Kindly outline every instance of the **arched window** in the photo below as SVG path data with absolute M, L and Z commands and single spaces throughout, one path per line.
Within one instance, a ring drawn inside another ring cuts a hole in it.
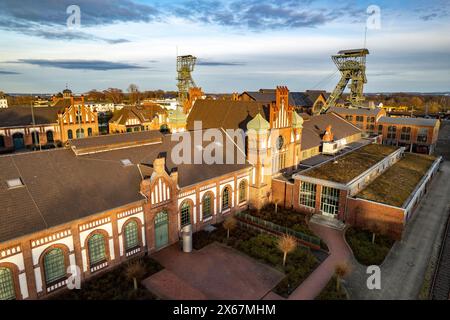
M 46 253 L 44 257 L 44 268 L 46 284 L 48 285 L 56 282 L 66 277 L 66 268 L 64 254 L 63 250 L 59 248 L 55 248 Z
M 185 201 L 181 206 L 181 227 L 183 227 L 190 224 L 191 223 L 190 220 L 191 207 L 188 201 Z
M 12 270 L 11 269 L 2 267 L 1 269 L 0 267 L 0 300 L 11 300 L 16 299 L 15 289 Z
M 46 132 L 47 142 L 48 143 L 53 143 L 54 141 L 53 131 L 50 130 Z
M 93 133 L 92 128 L 88 128 L 88 136 L 92 136 Z
M 80 138 L 84 138 L 84 129 L 77 129 L 76 131 L 76 135 L 77 139 Z
M 222 194 L 222 210 L 225 210 L 230 208 L 230 204 L 231 200 L 230 198 L 231 194 L 230 189 L 228 186 L 224 188 Z
M 203 196 L 202 207 L 202 218 L 205 219 L 206 219 L 212 216 L 212 205 L 211 207 L 212 200 L 211 193 L 207 193 Z
M 106 256 L 106 248 L 104 236 L 101 234 L 94 234 L 89 238 L 88 242 L 88 246 L 90 262 L 91 267 L 105 261 L 107 257 Z
M 35 131 L 33 131 L 32 134 L 32 142 L 34 145 L 38 145 L 39 143 L 39 133 Z
M 247 200 L 247 184 L 245 180 L 242 180 L 239 185 L 239 203 L 243 202 Z
M 126 252 L 127 251 L 134 249 L 139 246 L 138 225 L 136 221 L 133 220 L 126 224 L 126 225 L 124 229 L 125 245 Z
M 0 135 L 0 148 L 4 148 L 5 147 L 5 143 L 4 136 L 2 135 Z
M 73 139 L 73 132 L 70 128 L 67 133 L 68 133 L 68 139 Z

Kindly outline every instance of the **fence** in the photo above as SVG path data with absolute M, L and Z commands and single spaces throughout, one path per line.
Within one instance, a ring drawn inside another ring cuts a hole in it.
M 294 230 L 289 228 L 278 225 L 251 215 L 244 212 L 240 212 L 235 215 L 238 220 L 242 223 L 255 227 L 259 229 L 264 229 L 272 233 L 283 234 L 287 234 L 292 236 L 298 239 L 302 243 L 306 245 L 317 249 L 321 248 L 321 239 L 317 237 L 311 236 Z

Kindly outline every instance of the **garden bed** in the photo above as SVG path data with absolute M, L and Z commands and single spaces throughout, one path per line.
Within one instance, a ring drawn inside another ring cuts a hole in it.
M 221 242 L 238 250 L 257 260 L 265 263 L 281 271 L 287 276 L 274 288 L 274 292 L 284 297 L 288 297 L 310 274 L 320 264 L 314 256 L 307 248 L 299 247 L 287 256 L 286 266 L 282 267 L 283 254 L 277 247 L 277 238 L 271 235 L 237 227 L 230 232 L 230 239 L 226 240 L 226 230 L 220 225 L 216 225 L 217 229 L 210 233 L 203 231 L 198 232 L 194 234 L 193 245 L 195 249 L 199 249 L 215 241 Z
M 339 291 L 337 290 L 336 281 L 336 277 L 333 277 L 322 291 L 316 298 L 315 300 L 347 300 L 347 297 L 341 285 Z
M 80 290 L 67 290 L 51 297 L 52 300 L 151 300 L 158 298 L 150 292 L 138 282 L 138 290 L 134 290 L 133 281 L 126 277 L 126 269 L 128 265 L 126 262 L 118 266 L 82 283 Z M 145 271 L 143 278 L 144 279 L 163 269 L 163 268 L 159 263 L 147 256 L 140 258 Z
M 370 231 L 357 229 L 353 228 L 348 228 L 345 234 L 347 242 L 351 248 L 356 259 L 360 263 L 367 266 L 372 265 L 380 265 L 384 260 L 394 244 L 396 240 L 393 240 L 383 235 L 376 235 L 374 244 L 372 241 L 372 234 Z

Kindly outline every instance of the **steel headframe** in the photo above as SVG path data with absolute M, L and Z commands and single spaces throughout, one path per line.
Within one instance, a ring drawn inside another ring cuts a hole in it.
M 195 83 L 192 77 L 192 73 L 194 70 L 194 68 L 197 58 L 191 55 L 187 55 L 183 56 L 177 56 L 177 70 L 178 76 L 177 78 L 178 82 L 177 87 L 178 85 L 178 100 L 180 106 L 183 106 L 188 97 L 188 93 L 190 88 L 196 87 Z
M 332 57 L 333 60 L 341 74 L 341 78 L 333 91 L 327 100 L 320 113 L 325 113 L 330 108 L 335 106 L 337 100 L 342 97 L 344 91 L 351 79 L 350 87 L 350 93 L 347 100 L 350 102 L 350 107 L 359 108 L 364 100 L 363 91 L 364 84 L 367 83 L 366 72 L 365 74 L 366 66 L 366 57 L 369 53 L 368 49 L 365 48 L 361 49 L 342 50 Z

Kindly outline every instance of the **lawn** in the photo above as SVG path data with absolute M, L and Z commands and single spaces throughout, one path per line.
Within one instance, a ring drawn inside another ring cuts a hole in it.
M 382 263 L 392 247 L 394 245 L 395 241 L 383 235 L 376 235 L 375 239 L 375 243 L 372 243 L 372 234 L 370 231 L 352 228 L 348 228 L 345 235 L 347 241 L 352 250 L 354 255 L 358 262 L 362 264 L 367 266 L 372 265 L 379 265 Z
M 152 300 L 157 298 L 139 283 L 138 286 L 138 290 L 134 290 L 133 281 L 128 279 L 126 276 L 126 271 L 127 263 L 125 263 L 113 269 L 99 275 L 82 283 L 80 290 L 67 290 L 52 297 L 53 300 Z M 144 257 L 140 258 L 144 267 L 145 271 L 144 279 L 164 268 L 157 262 L 145 255 Z
M 201 231 L 194 234 L 194 241 L 193 245 L 195 249 L 199 249 L 215 241 L 226 244 L 246 254 L 255 259 L 265 263 L 285 273 L 285 278 L 275 287 L 273 291 L 278 294 L 285 297 L 289 296 L 309 275 L 319 264 L 317 260 L 307 248 L 299 247 L 287 256 L 286 266 L 282 267 L 282 259 L 283 255 L 277 247 L 277 238 L 271 235 L 256 232 L 238 227 L 230 232 L 230 239 L 226 240 L 226 230 L 220 225 L 216 225 L 217 229 L 216 231 L 209 233 Z
M 293 230 L 299 232 L 312 236 L 317 236 L 309 229 L 307 221 L 307 216 L 294 210 L 280 207 L 279 206 L 276 214 L 275 211 L 275 206 L 271 204 L 265 207 L 258 212 L 257 210 L 249 210 L 245 212 L 251 215 L 259 218 L 273 223 Z

